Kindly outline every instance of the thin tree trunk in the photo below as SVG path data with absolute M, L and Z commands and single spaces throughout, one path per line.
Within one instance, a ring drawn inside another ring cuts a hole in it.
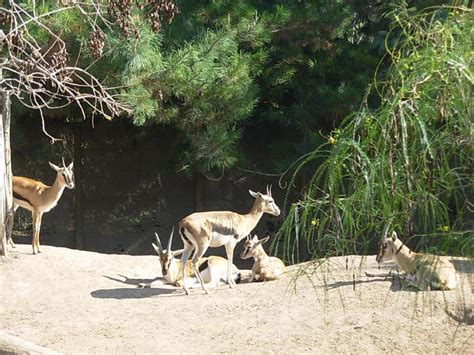
M 75 245 L 77 249 L 85 249 L 84 234 L 84 201 L 83 178 L 83 168 L 82 164 L 83 156 L 82 145 L 84 133 L 84 124 L 81 122 L 74 126 L 74 174 L 75 178 L 74 209 L 75 237 Z
M 1 222 L 0 229 L 0 255 L 7 256 L 7 242 L 11 237 L 13 222 L 13 207 L 12 184 L 11 159 L 10 144 L 10 101 L 9 94 L 4 91 L 0 91 L 0 112 L 1 116 L 0 123 L 0 218 Z
M 11 116 L 11 104 L 10 95 L 5 93 L 4 100 L 5 114 L 3 115 L 4 119 L 5 145 L 5 152 L 6 174 L 8 184 L 7 193 L 7 222 L 6 226 L 7 232 L 7 242 L 12 239 L 13 222 L 14 218 L 13 203 L 12 178 L 11 148 L 10 138 Z

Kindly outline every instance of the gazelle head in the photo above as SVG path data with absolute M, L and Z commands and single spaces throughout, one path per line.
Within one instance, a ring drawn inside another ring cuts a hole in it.
M 57 166 L 49 161 L 49 164 L 57 173 L 60 180 L 62 184 L 63 185 L 70 189 L 73 189 L 75 185 L 74 181 L 73 168 L 73 162 L 68 166 L 66 166 L 64 159 L 63 157 L 62 160 L 62 167 Z
M 269 240 L 270 236 L 265 237 L 260 240 L 258 238 L 256 234 L 252 239 L 249 234 L 246 238 L 246 240 L 244 245 L 244 249 L 241 254 L 241 258 L 243 259 L 247 259 L 252 257 L 257 248 L 261 245 L 265 243 Z
M 395 256 L 398 250 L 402 244 L 398 237 L 396 232 L 392 230 L 392 235 L 389 237 L 385 236 L 381 241 L 379 247 L 379 251 L 376 260 L 379 264 L 385 261 L 390 260 Z
M 260 203 L 262 212 L 272 214 L 270 215 L 279 216 L 280 214 L 280 210 L 278 206 L 276 204 L 272 196 L 271 189 L 271 184 L 269 187 L 267 184 L 267 193 L 263 194 L 259 192 L 254 192 L 250 190 L 249 191 L 250 195 L 252 196 Z
M 167 249 L 163 250 L 158 234 L 155 231 L 155 235 L 157 244 L 152 243 L 153 248 L 160 258 L 160 262 L 163 276 L 167 276 L 170 266 L 173 261 L 174 257 L 182 254 L 183 249 L 178 250 L 176 251 L 172 251 L 171 248 L 174 231 L 174 226 L 173 228 L 170 237 L 168 241 Z

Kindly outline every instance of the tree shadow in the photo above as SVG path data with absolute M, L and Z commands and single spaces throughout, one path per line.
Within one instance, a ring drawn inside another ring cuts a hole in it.
M 355 292 L 356 285 L 367 283 L 378 282 L 385 282 L 389 281 L 391 283 L 390 290 L 393 292 L 403 291 L 408 292 L 417 292 L 421 291 L 413 287 L 403 287 L 402 280 L 400 276 L 394 273 L 393 275 L 387 276 L 368 276 L 364 279 L 354 280 L 341 281 L 337 281 L 327 286 L 328 290 L 340 287 L 348 286 L 352 286 L 352 287 Z
M 470 326 L 474 325 L 474 315 L 472 307 L 469 307 L 465 305 L 463 306 L 456 308 L 458 309 L 452 310 L 446 309 L 446 314 L 451 318 L 459 323 L 465 324 Z
M 379 282 L 386 281 L 386 278 L 382 277 L 372 277 L 369 279 L 350 280 L 346 281 L 337 281 L 331 284 L 327 285 L 327 290 L 346 286 L 352 286 L 355 290 L 355 286 L 361 284 L 366 283 Z
M 169 288 L 118 288 L 114 289 L 101 289 L 90 292 L 93 298 L 106 299 L 140 299 L 157 296 L 163 295 L 176 296 L 180 296 L 184 294 L 181 290 L 177 289 Z

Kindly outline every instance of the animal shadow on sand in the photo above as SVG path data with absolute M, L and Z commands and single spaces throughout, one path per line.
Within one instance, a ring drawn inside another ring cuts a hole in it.
M 389 276 L 365 276 L 364 279 L 360 279 L 356 280 L 356 279 L 344 281 L 337 281 L 331 284 L 327 285 L 327 290 L 345 286 L 352 286 L 355 292 L 356 285 L 368 283 L 379 282 L 385 282 L 390 281 L 391 283 L 390 290 L 394 292 L 400 291 L 411 292 L 418 292 L 417 288 L 411 287 L 403 286 L 402 278 L 395 271 Z
M 105 275 L 103 276 L 107 279 L 127 285 L 131 285 L 136 286 L 133 288 L 127 287 L 108 289 L 101 289 L 90 292 L 93 298 L 110 299 L 136 299 L 145 298 L 162 295 L 175 296 L 181 295 L 180 290 L 171 287 L 167 285 L 163 285 L 163 287 L 143 288 L 136 287 L 141 283 L 149 283 L 158 279 L 143 279 L 129 278 L 123 275 L 118 275 L 121 279 Z
M 328 290 L 346 286 L 352 286 L 355 291 L 356 285 L 368 283 L 385 281 L 385 277 L 378 277 L 374 278 L 372 277 L 369 279 L 362 279 L 354 280 L 356 279 L 351 280 L 341 281 L 337 281 L 327 285 Z
M 149 283 L 161 278 L 148 279 L 138 278 L 140 279 L 134 278 L 128 278 L 127 276 L 123 275 L 117 275 L 120 277 L 124 279 L 121 279 L 111 276 L 103 275 L 103 277 L 108 279 L 114 281 L 125 284 L 137 286 L 142 283 Z
M 352 280 L 335 281 L 335 282 L 325 285 L 328 290 L 346 286 L 352 286 L 353 290 L 355 291 L 357 285 L 360 285 L 368 283 L 381 282 L 391 281 L 391 291 L 401 291 L 401 280 L 399 275 L 394 264 L 387 263 L 386 265 L 381 265 L 378 267 L 379 271 L 375 273 L 390 274 L 388 275 L 377 275 L 369 276 L 363 273 L 362 274 L 362 278 L 359 278 L 360 276 L 356 279 L 356 275 L 361 273 L 362 269 L 358 269 L 357 272 L 353 272 Z

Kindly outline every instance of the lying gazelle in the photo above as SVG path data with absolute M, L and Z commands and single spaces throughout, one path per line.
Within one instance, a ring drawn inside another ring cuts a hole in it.
M 49 164 L 57 173 L 55 181 L 52 186 L 48 186 L 39 181 L 24 177 L 12 176 L 12 183 L 14 202 L 13 208 L 15 212 L 19 206 L 32 212 L 33 232 L 32 242 L 33 254 L 40 253 L 40 244 L 39 237 L 43 212 L 47 212 L 56 206 L 63 192 L 65 187 L 70 189 L 74 188 L 73 163 L 67 166 L 62 158 L 63 167 L 59 167 L 49 162 Z M 13 248 L 14 244 L 10 237 L 9 242 Z
M 167 249 L 163 249 L 157 232 L 155 236 L 157 244 L 152 243 L 153 248 L 159 257 L 162 271 L 162 278 L 158 278 L 150 283 L 142 283 L 137 285 L 142 288 L 147 287 L 152 287 L 156 285 L 170 284 L 179 287 L 183 287 L 184 283 L 181 273 L 181 261 L 175 258 L 183 253 L 183 249 L 172 251 L 171 249 L 174 227 L 168 241 Z M 198 266 L 201 271 L 203 279 L 207 286 L 212 288 L 218 286 L 221 280 L 226 280 L 227 276 L 227 260 L 221 257 L 215 256 L 201 259 Z M 201 286 L 196 281 L 194 272 L 191 267 L 191 262 L 187 261 L 185 271 L 187 276 L 186 283 L 186 287 L 191 287 Z M 232 277 L 234 281 L 240 282 L 240 273 L 236 266 L 232 264 Z
M 254 237 L 247 236 L 244 246 L 244 250 L 241 254 L 242 259 L 254 258 L 254 264 L 249 282 L 260 281 L 268 281 L 275 280 L 285 273 L 286 267 L 280 258 L 268 256 L 262 245 L 268 241 L 270 237 L 268 236 L 260 240 L 258 238 L 255 234 Z
M 382 241 L 379 252 L 375 260 L 379 263 L 388 260 L 394 260 L 406 275 L 404 278 L 408 285 L 416 288 L 420 290 L 451 290 L 455 288 L 457 284 L 455 267 L 452 264 L 446 257 L 412 252 L 398 237 L 395 231 L 393 231 L 391 237 L 385 237 Z M 384 275 L 377 275 L 366 273 L 369 276 L 386 276 Z
M 209 247 L 218 247 L 224 245 L 226 250 L 228 266 L 227 271 L 227 281 L 230 287 L 234 287 L 235 283 L 231 277 L 232 270 L 233 254 L 236 244 L 252 231 L 264 213 L 268 213 L 276 216 L 280 215 L 280 210 L 273 200 L 271 193 L 271 187 L 267 187 L 267 194 L 265 195 L 259 192 L 255 193 L 249 189 L 249 193 L 256 199 L 249 213 L 243 215 L 235 212 L 227 211 L 220 211 L 202 212 L 194 213 L 182 219 L 179 224 L 179 231 L 184 244 L 184 248 L 181 260 L 183 268 L 190 255 L 191 251 L 194 251 L 191 263 L 197 277 L 204 291 L 208 293 L 201 275 L 199 271 L 199 261 Z M 188 295 L 189 291 L 184 281 L 183 288 Z

